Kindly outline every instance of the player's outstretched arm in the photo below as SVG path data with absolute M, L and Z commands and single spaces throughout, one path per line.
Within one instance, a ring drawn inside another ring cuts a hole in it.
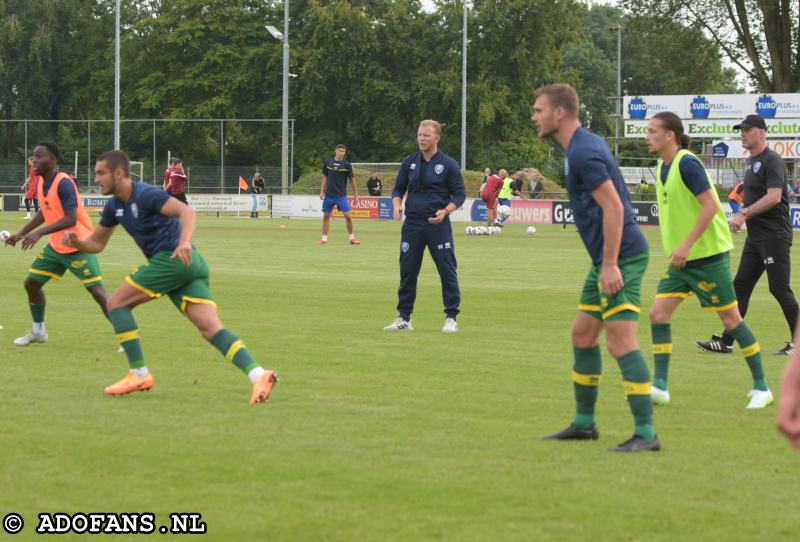
M 171 256 L 173 259 L 178 258 L 186 265 L 191 264 L 192 258 L 191 254 L 192 250 L 191 241 L 193 235 L 196 227 L 196 217 L 194 211 L 187 205 L 174 198 L 170 198 L 165 202 L 160 211 L 162 215 L 179 218 L 181 228 L 181 233 L 179 243 Z
M 320 199 L 324 199 L 324 196 L 327 183 L 327 176 L 323 175 L 321 182 L 320 195 Z
M 593 197 L 602 210 L 603 214 L 603 232 L 604 246 L 601 276 L 601 284 L 605 293 L 610 296 L 614 295 L 622 289 L 624 282 L 618 264 L 622 235 L 624 215 L 624 209 L 620 198 L 612 182 L 608 179 L 597 186 L 592 192 Z
M 44 217 L 40 210 L 34 218 L 20 233 L 22 237 L 22 249 L 25 250 L 32 248 L 42 236 L 72 227 L 77 223 L 77 209 L 66 209 L 62 218 L 55 222 L 36 231 L 32 231 L 41 224 L 45 222 Z
M 88 253 L 98 253 L 104 250 L 114 230 L 114 227 L 109 228 L 98 224 L 91 235 L 83 239 L 79 239 L 74 232 L 66 232 L 63 238 L 64 244 L 77 249 L 81 252 Z

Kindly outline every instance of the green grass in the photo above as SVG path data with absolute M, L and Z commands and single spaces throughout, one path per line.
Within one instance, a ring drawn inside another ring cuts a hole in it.
M 719 330 L 718 321 L 689 298 L 673 324 L 675 350 L 671 372 L 672 406 L 656 410 L 656 424 L 665 450 L 659 454 L 620 456 L 604 451 L 630 436 L 632 425 L 615 362 L 605 354 L 605 376 L 598 408 L 599 442 L 566 444 L 540 441 L 543 435 L 562 428 L 572 417 L 570 325 L 589 260 L 573 228 L 541 227 L 536 238 L 526 237 L 524 226 L 510 226 L 497 238 L 463 236 L 463 223 L 455 228 L 463 301 L 457 336 L 440 334 L 443 317 L 438 276 L 428 255 L 421 271 L 413 334 L 386 334 L 380 329 L 395 317 L 399 224 L 356 222 L 363 246 L 347 246 L 343 221 L 334 221 L 330 245 L 317 247 L 319 222 L 201 218 L 195 240 L 212 269 L 212 285 L 226 325 L 242 336 L 257 359 L 278 370 L 282 380 L 268 405 L 248 406 L 250 385 L 163 299 L 136 309 L 145 353 L 157 383 L 153 391 L 115 399 L 103 396 L 102 387 L 122 377 L 127 367 L 108 324 L 72 276 L 47 286 L 49 344 L 16 349 L 11 341 L 30 327 L 22 283 L 33 254 L 7 248 L 0 252 L 0 274 L 7 285 L 0 293 L 0 356 L 3 390 L 0 412 L 0 513 L 23 513 L 27 528 L 16 540 L 31 540 L 39 512 L 154 512 L 160 526 L 171 512 L 199 511 L 208 525 L 207 540 L 333 540 L 590 540 L 594 541 L 797 540 L 798 459 L 773 428 L 774 407 L 754 412 L 744 410 L 750 378 L 741 356 L 702 355 L 691 342 Z M 765 352 L 777 350 L 788 337 L 785 322 L 763 279 L 756 290 L 748 319 Z M 126 234 L 119 230 L 100 259 L 110 291 L 143 259 Z M 654 251 L 642 291 L 646 313 L 665 263 L 655 229 L 645 229 Z M 770 386 L 776 391 L 785 358 L 764 356 Z M 2 213 L 0 229 L 18 229 L 20 213 Z M 649 359 L 649 329 L 644 318 L 639 337 Z M 137 536 L 116 536 L 114 540 L 139 540 Z

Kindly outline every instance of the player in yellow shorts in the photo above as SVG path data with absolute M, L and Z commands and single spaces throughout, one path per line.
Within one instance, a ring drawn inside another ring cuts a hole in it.
M 655 404 L 667 405 L 671 400 L 667 385 L 669 361 L 672 353 L 671 316 L 683 300 L 691 295 L 696 295 L 705 310 L 717 312 L 725 328 L 739 344 L 753 378 L 753 387 L 747 394 L 749 401 L 747 409 L 761 409 L 773 402 L 773 396 L 766 383 L 758 343 L 739 312 L 729 266 L 729 252 L 733 247 L 732 237 L 716 191 L 705 168 L 696 156 L 688 151 L 689 139 L 683 132 L 683 125 L 676 113 L 662 112 L 655 115 L 648 124 L 647 141 L 649 152 L 660 157 L 656 170 L 656 188 L 659 210 L 660 231 L 665 252 L 669 259 L 669 267 L 659 283 L 655 301 L 650 313 L 655 369 L 655 376 L 651 393 Z

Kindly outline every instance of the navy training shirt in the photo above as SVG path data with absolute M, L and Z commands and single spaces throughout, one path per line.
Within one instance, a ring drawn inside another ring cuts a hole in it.
M 325 160 L 323 165 L 322 174 L 327 177 L 325 197 L 332 198 L 339 198 L 346 197 L 347 181 L 353 177 L 352 166 L 347 160 L 336 161 L 334 157 Z
M 458 163 L 452 158 L 438 150 L 427 163 L 422 157 L 421 151 L 417 151 L 404 159 L 400 166 L 391 197 L 403 197 L 408 193 L 405 205 L 405 212 L 407 220 L 426 221 L 441 209 L 452 203 L 458 208 L 462 206 L 466 198 L 466 192 Z
M 178 246 L 180 237 L 180 224 L 178 219 L 161 214 L 161 209 L 171 196 L 161 189 L 151 185 L 133 182 L 131 196 L 125 203 L 115 195 L 108 201 L 103 210 L 100 225 L 109 228 L 121 224 L 124 228 L 133 238 L 148 260 L 161 251 L 173 251 Z
M 611 181 L 621 200 L 624 212 L 623 227 L 619 258 L 631 256 L 648 250 L 648 245 L 636 221 L 629 194 L 615 160 L 606 142 L 600 137 L 580 127 L 575 133 L 566 151 L 565 166 L 566 184 L 572 210 L 579 233 L 595 265 L 602 263 L 604 241 L 603 232 L 602 209 L 592 196 L 592 192 L 607 180 Z
M 679 162 L 679 171 L 682 179 L 686 187 L 696 196 L 711 188 L 705 168 L 697 158 L 689 155 L 684 155 Z M 662 163 L 660 185 L 666 184 L 668 176 L 672 163 L 668 164 Z

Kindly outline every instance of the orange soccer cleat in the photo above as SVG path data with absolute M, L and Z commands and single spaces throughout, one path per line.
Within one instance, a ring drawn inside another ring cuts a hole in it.
M 119 396 L 138 391 L 146 391 L 150 389 L 154 386 L 154 380 L 151 374 L 149 373 L 144 377 L 139 377 L 130 371 L 126 376 L 126 377 L 112 385 L 105 388 L 104 392 L 108 395 Z
M 353 245 L 360 245 L 361 243 L 361 241 L 356 238 L 354 238 L 350 240 L 350 244 Z
M 257 381 L 253 383 L 253 389 L 249 404 L 254 404 L 267 402 L 271 392 L 278 380 L 276 373 L 270 370 L 266 370 L 262 376 Z
M 321 245 L 327 245 L 327 241 L 325 240 L 320 240 L 316 242 L 318 243 L 316 244 Z

